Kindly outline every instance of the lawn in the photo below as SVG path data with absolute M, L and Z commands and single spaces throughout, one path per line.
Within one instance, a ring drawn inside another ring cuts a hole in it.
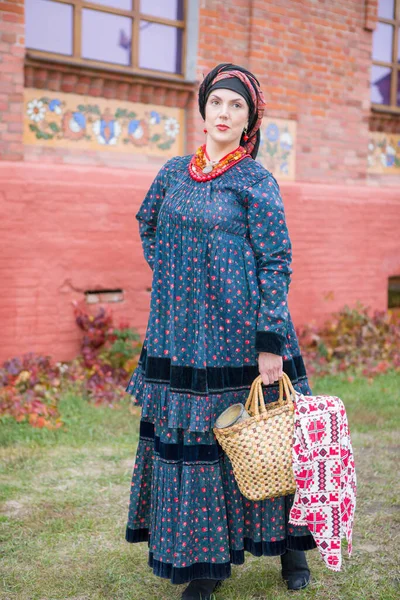
M 127 544 L 124 539 L 131 477 L 138 434 L 139 410 L 130 408 L 129 399 L 119 408 L 95 408 L 73 395 L 62 398 L 60 409 L 67 427 L 65 431 L 38 430 L 6 419 L 0 422 L 1 481 L 0 508 L 2 550 L 0 596 L 2 600 L 171 600 L 180 598 L 183 586 L 174 586 L 154 576 L 147 566 L 147 544 Z M 333 393 L 341 397 L 346 405 L 350 424 L 358 478 L 358 491 L 353 556 L 349 559 L 344 552 L 343 572 L 335 573 L 325 568 L 316 549 L 308 554 L 313 580 L 308 589 L 293 595 L 299 599 L 348 600 L 394 600 L 400 598 L 399 573 L 399 523 L 400 491 L 398 461 L 400 374 L 391 373 L 376 377 L 372 382 L 356 378 L 349 382 L 346 376 L 321 378 L 313 383 L 313 393 Z M 255 558 L 248 556 L 245 565 L 233 568 L 233 577 L 218 591 L 217 600 L 283 599 L 294 596 L 287 592 L 280 578 L 278 558 Z

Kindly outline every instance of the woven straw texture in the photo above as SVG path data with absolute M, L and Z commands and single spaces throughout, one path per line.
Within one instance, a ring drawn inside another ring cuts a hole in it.
M 295 491 L 296 487 L 292 467 L 292 450 L 294 426 L 294 408 L 293 399 L 295 392 L 289 377 L 283 372 L 283 376 L 279 381 L 279 398 L 277 402 L 265 405 L 262 388 L 262 380 L 260 375 L 253 382 L 245 407 L 251 417 L 224 429 L 213 428 L 214 433 L 219 443 L 230 459 L 237 484 L 243 496 L 253 501 L 286 495 Z

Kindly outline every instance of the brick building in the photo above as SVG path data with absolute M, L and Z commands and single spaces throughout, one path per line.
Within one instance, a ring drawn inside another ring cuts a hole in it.
M 196 91 L 203 75 L 218 62 L 234 61 L 252 70 L 260 79 L 268 102 L 259 159 L 277 177 L 283 195 L 294 255 L 289 304 L 295 324 L 322 320 L 333 311 L 359 300 L 373 308 L 388 308 L 388 289 L 400 283 L 400 0 L 134 0 L 24 0 L 3 0 L 0 4 L 0 108 L 1 304 L 2 329 L 1 360 L 28 351 L 47 352 L 62 360 L 76 355 L 80 334 L 73 321 L 71 300 L 110 301 L 116 317 L 126 318 L 143 333 L 149 306 L 151 274 L 143 259 L 134 215 L 156 172 L 171 155 L 191 153 L 203 142 L 202 122 L 198 113 Z

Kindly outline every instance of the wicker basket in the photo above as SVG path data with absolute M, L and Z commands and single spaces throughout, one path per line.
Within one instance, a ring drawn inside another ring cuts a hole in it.
M 296 487 L 292 467 L 292 452 L 294 421 L 294 410 L 293 397 L 296 393 L 288 376 L 284 372 L 282 377 L 279 381 L 279 397 L 278 401 L 266 405 L 263 396 L 261 375 L 257 377 L 253 382 L 245 407 L 252 417 L 229 427 L 221 429 L 214 427 L 213 431 L 219 443 L 230 459 L 238 486 L 242 494 L 248 499 L 255 501 L 286 495 L 294 492 Z

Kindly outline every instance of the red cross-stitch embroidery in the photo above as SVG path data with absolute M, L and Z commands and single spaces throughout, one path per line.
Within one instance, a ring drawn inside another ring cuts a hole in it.
M 341 538 L 346 537 L 348 544 L 348 554 L 352 553 L 352 530 L 356 501 L 356 478 L 352 448 L 346 413 L 342 401 L 336 396 L 318 396 L 312 397 L 297 393 L 295 407 L 294 444 L 292 449 L 293 469 L 297 486 L 294 501 L 291 509 L 289 522 L 294 525 L 306 524 L 313 536 L 325 565 L 330 569 L 338 572 L 341 568 Z M 309 448 L 310 441 L 314 447 Z

